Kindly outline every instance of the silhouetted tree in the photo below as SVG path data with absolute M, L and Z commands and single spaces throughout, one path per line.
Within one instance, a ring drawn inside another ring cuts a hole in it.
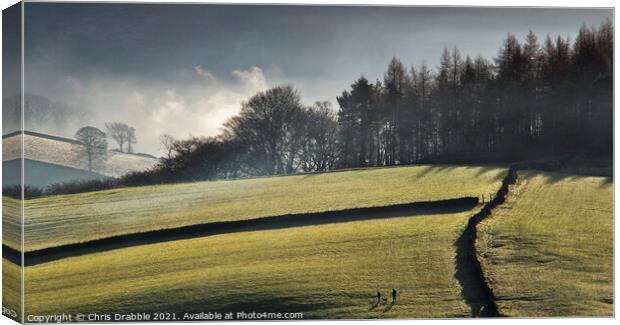
M 613 148 L 613 25 L 608 19 L 598 27 L 582 26 L 574 42 L 564 38 L 547 36 L 541 45 L 532 30 L 521 41 L 511 34 L 506 37 L 496 57 L 491 60 L 480 57 L 462 56 L 458 48 L 444 49 L 437 69 L 431 69 L 424 62 L 407 70 L 401 61 L 395 57 L 390 60 L 382 79 L 372 83 L 364 77 L 358 78 L 337 97 L 339 108 L 335 113 L 328 102 L 318 102 L 310 107 L 302 106 L 299 93 L 290 86 L 275 87 L 256 94 L 242 104 L 241 112 L 227 121 L 222 135 L 208 138 L 193 138 L 177 141 L 167 137 L 160 138 L 167 155 L 153 171 L 132 174 L 122 181 L 130 184 L 223 178 L 294 173 L 298 171 L 322 171 L 341 168 L 403 164 L 437 161 L 446 163 L 521 160 L 553 155 L 612 155 Z M 126 143 L 129 151 L 135 140 L 135 131 L 125 123 L 105 124 L 122 151 Z
M 255 95 L 242 105 L 239 115 L 231 118 L 224 125 L 227 135 L 242 145 L 245 151 L 243 162 L 243 169 L 247 174 L 268 175 L 291 173 L 296 169 L 295 162 L 301 148 L 301 144 L 304 131 L 302 125 L 304 109 L 301 104 L 298 92 L 290 86 L 284 86 L 273 88 Z
M 401 62 L 396 57 L 390 61 L 382 83 L 377 83 L 372 89 L 369 102 L 361 101 L 354 93 L 365 86 L 364 79 L 358 79 L 338 99 L 339 142 L 341 150 L 340 167 L 403 164 L 431 159 L 445 162 L 487 160 L 512 160 L 545 155 L 570 154 L 608 154 L 612 153 L 613 115 L 613 24 L 607 19 L 598 28 L 582 26 L 574 43 L 561 37 L 552 38 L 548 36 L 541 47 L 537 36 L 531 30 L 521 43 L 512 33 L 507 36 L 493 64 L 479 56 L 475 59 L 467 56 L 463 60 L 458 49 L 444 50 L 436 73 L 432 73 L 425 65 L 405 71 Z
M 414 126 L 415 132 L 415 150 L 414 161 L 418 161 L 427 157 L 432 154 L 432 148 L 436 146 L 436 129 L 433 120 L 434 113 L 432 109 L 431 98 L 433 87 L 432 73 L 424 61 L 419 68 L 412 67 L 411 72 L 413 92 L 412 97 L 416 117 Z
M 351 86 L 351 92 L 345 91 L 341 96 L 337 98 L 341 108 L 341 114 L 339 114 L 339 120 L 343 133 L 343 156 L 348 166 L 367 166 L 371 164 L 371 157 L 373 153 L 373 143 L 372 138 L 373 134 L 374 122 L 380 116 L 375 104 L 376 91 L 373 85 L 364 77 L 360 77 Z M 355 148 L 350 147 L 354 144 Z
M 125 123 L 119 122 L 112 122 L 108 123 L 105 123 L 106 128 L 110 137 L 118 144 L 120 152 L 123 152 L 125 143 L 127 145 L 127 151 L 132 153 L 132 149 L 131 145 L 136 143 L 136 137 L 134 128 Z
M 166 154 L 166 158 L 170 159 L 172 156 L 172 154 L 176 140 L 175 138 L 168 134 L 161 134 L 159 138 L 160 145 L 162 150 L 164 150 L 165 154 Z
M 325 101 L 321 102 L 316 102 L 313 107 L 306 110 L 305 125 L 306 132 L 302 139 L 299 165 L 303 171 L 326 171 L 334 168 L 338 157 L 337 139 L 338 133 L 338 126 L 335 113 L 332 109 L 330 102 Z
M 76 140 L 80 141 L 84 146 L 84 153 L 87 159 L 88 163 L 88 170 L 92 171 L 94 163 L 104 158 L 107 148 L 106 134 L 102 131 L 95 127 L 89 126 L 80 128 L 75 135 Z
M 407 125 L 405 111 L 404 98 L 406 90 L 409 86 L 409 79 L 405 68 L 401 61 L 394 57 L 390 62 L 384 77 L 384 115 L 385 127 L 387 135 L 386 152 L 386 165 L 392 165 L 398 163 L 406 163 L 409 129 Z

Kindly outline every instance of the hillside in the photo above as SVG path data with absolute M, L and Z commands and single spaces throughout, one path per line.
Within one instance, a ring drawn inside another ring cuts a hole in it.
M 521 171 L 519 183 L 511 189 L 511 193 L 505 203 L 499 206 L 492 216 L 479 227 L 480 235 L 479 246 L 486 275 L 491 284 L 499 310 L 503 315 L 523 317 L 576 316 L 613 316 L 613 183 L 610 177 L 595 177 L 554 172 Z
M 26 267 L 26 311 L 30 314 L 69 312 L 173 312 L 176 320 L 184 320 L 184 313 L 200 313 L 207 305 L 212 312 L 253 310 L 302 312 L 305 318 L 436 318 L 480 316 L 487 300 L 480 295 L 479 279 L 488 283 L 501 316 L 610 315 L 613 307 L 611 178 L 550 172 L 520 171 L 516 185 L 511 185 L 507 196 L 478 227 L 477 252 L 468 249 L 463 240 L 473 216 L 486 209 L 476 206 L 455 210 L 436 208 L 413 210 L 406 214 L 383 215 L 379 211 L 373 218 L 334 220 L 313 224 L 294 223 L 274 229 L 237 228 L 220 233 L 114 247 L 47 260 Z M 497 193 L 507 168 L 462 166 L 413 166 L 405 167 L 361 169 L 317 174 L 139 187 L 39 198 L 26 201 L 26 252 L 125 233 L 129 234 L 190 223 L 214 223 L 237 220 L 253 220 L 267 216 L 343 209 L 437 200 Z M 4 231 L 17 232 L 16 211 L 5 208 Z M 4 278 L 15 279 L 19 270 L 11 261 L 3 259 Z M 7 286 L 7 306 L 14 306 L 18 288 Z M 479 274 L 469 261 L 472 256 L 481 262 L 483 274 Z M 15 236 L 4 236 L 4 245 L 17 245 Z M 395 303 L 391 297 L 392 287 L 398 291 Z M 377 290 L 386 299 L 377 304 Z M 60 295 L 67 297 L 59 302 L 50 298 Z M 18 201 L 6 198 L 7 207 Z
M 76 140 L 48 135 L 40 133 L 25 131 L 23 139 L 24 151 L 24 158 L 44 164 L 48 167 L 60 166 L 84 171 L 88 171 L 88 161 L 85 154 L 83 145 Z M 101 175 L 109 177 L 117 177 L 132 171 L 138 171 L 147 169 L 154 166 L 157 162 L 157 158 L 138 154 L 121 153 L 113 150 L 108 150 L 102 162 L 94 164 L 92 172 Z M 22 140 L 19 132 L 8 134 L 3 136 L 3 166 L 12 161 L 21 159 L 21 146 Z M 60 169 L 58 173 L 64 173 Z M 51 169 L 50 173 L 55 172 Z M 73 175 L 66 175 L 70 177 Z
M 419 209 L 406 214 L 385 217 L 378 213 L 374 219 L 322 223 L 304 226 L 293 225 L 280 229 L 255 231 L 245 229 L 195 238 L 129 246 L 55 260 L 26 267 L 26 312 L 30 314 L 79 311 L 102 312 L 158 311 L 201 312 L 206 305 L 213 311 L 249 309 L 280 310 L 285 308 L 304 313 L 304 318 L 328 317 L 332 318 L 435 317 L 466 316 L 471 314 L 470 306 L 461 296 L 462 286 L 454 275 L 457 259 L 456 244 L 468 219 L 476 211 L 475 210 Z M 495 193 L 508 169 L 502 167 L 460 166 L 412 166 L 405 167 L 360 169 L 316 174 L 138 187 L 39 198 L 26 201 L 26 251 L 114 235 L 193 223 L 260 218 L 265 216 L 298 213 L 438 200 Z M 17 232 L 19 224 L 11 210 L 5 210 L 4 232 Z M 389 299 L 392 288 L 398 290 L 397 304 L 392 304 L 390 299 L 375 306 L 377 290 Z M 19 271 L 12 262 L 3 259 L 5 278 L 14 278 Z M 15 247 L 17 239 L 5 235 L 3 244 Z M 10 298 L 14 288 L 7 287 L 8 306 L 16 305 Z M 53 303 L 50 299 L 60 294 L 67 298 Z M 8 205 L 17 200 L 3 198 Z
M 210 222 L 250 219 L 274 215 L 339 210 L 348 208 L 377 206 L 424 201 L 430 201 L 494 193 L 499 187 L 506 169 L 498 167 L 456 166 L 423 166 L 365 169 L 291 176 L 175 184 L 116 189 L 87 193 L 44 197 L 25 201 L 25 249 L 28 251 L 124 234 Z M 4 244 L 16 248 L 19 244 L 5 240 Z
M 65 259 L 26 268 L 26 280 L 29 284 L 26 294 L 26 308 L 29 313 L 40 314 L 63 312 L 146 312 L 175 311 L 180 318 L 186 312 L 217 311 L 221 312 L 246 310 L 303 312 L 305 318 L 467 317 L 471 312 L 460 296 L 460 286 L 454 276 L 455 251 L 454 244 L 472 212 L 457 213 L 375 220 L 223 235 L 134 247 Z M 377 290 L 388 298 L 393 287 L 398 290 L 397 303 L 391 306 L 391 300 L 374 307 Z M 61 301 L 49 298 L 58 296 L 66 297 Z
M 54 164 L 47 163 L 29 159 L 23 159 L 25 173 L 24 174 L 24 184 L 41 188 L 51 184 L 55 184 L 65 182 L 69 180 L 78 181 L 107 178 L 106 176 L 85 170 Z M 18 159 L 3 162 L 3 183 L 8 185 L 21 183 L 21 172 L 15 172 L 21 170 L 22 161 Z

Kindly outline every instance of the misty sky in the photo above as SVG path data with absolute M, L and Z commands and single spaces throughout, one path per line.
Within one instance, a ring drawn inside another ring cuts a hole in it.
M 596 25 L 614 13 L 609 9 L 492 9 L 470 8 L 262 6 L 130 4 L 65 4 L 27 3 L 25 11 L 25 91 L 66 103 L 74 108 L 88 112 L 86 123 L 102 128 L 105 121 L 124 121 L 136 127 L 138 138 L 137 151 L 160 154 L 157 136 L 165 132 L 179 138 L 195 135 L 216 135 L 225 119 L 238 112 L 241 102 L 258 91 L 280 84 L 291 84 L 300 90 L 304 103 L 310 104 L 317 100 L 330 100 L 336 109 L 335 97 L 361 75 L 373 80 L 381 78 L 391 57 L 396 56 L 408 65 L 424 61 L 436 68 L 443 47 L 458 47 L 463 55 L 482 55 L 490 59 L 495 56 L 509 31 L 521 40 L 530 28 L 542 39 L 547 34 L 574 37 L 581 24 Z M 55 130 L 56 134 L 71 137 L 79 125 L 69 129 Z

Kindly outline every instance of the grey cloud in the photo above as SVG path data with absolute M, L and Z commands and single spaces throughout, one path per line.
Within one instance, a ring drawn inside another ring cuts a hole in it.
M 542 37 L 547 34 L 575 35 L 581 23 L 596 24 L 613 14 L 610 9 L 455 8 L 300 6 L 256 6 L 165 4 L 94 4 L 26 3 L 26 33 L 26 91 L 91 112 L 93 125 L 107 120 L 124 120 L 135 125 L 140 139 L 137 149 L 157 153 L 156 138 L 159 133 L 170 133 L 177 136 L 214 134 L 222 120 L 239 109 L 239 102 L 256 91 L 272 85 L 290 83 L 299 88 L 306 103 L 327 99 L 332 100 L 356 78 L 363 74 L 370 79 L 381 78 L 389 59 L 395 55 L 408 64 L 426 62 L 435 67 L 443 47 L 458 47 L 464 54 L 494 56 L 507 33 L 511 32 L 522 38 L 530 28 Z

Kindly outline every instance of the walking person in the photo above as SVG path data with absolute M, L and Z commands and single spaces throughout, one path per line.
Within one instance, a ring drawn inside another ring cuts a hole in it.
M 381 294 L 378 290 L 377 293 L 377 304 L 378 306 L 381 301 Z
M 394 304 L 396 300 L 397 292 L 395 288 L 393 288 L 392 291 L 392 304 Z

